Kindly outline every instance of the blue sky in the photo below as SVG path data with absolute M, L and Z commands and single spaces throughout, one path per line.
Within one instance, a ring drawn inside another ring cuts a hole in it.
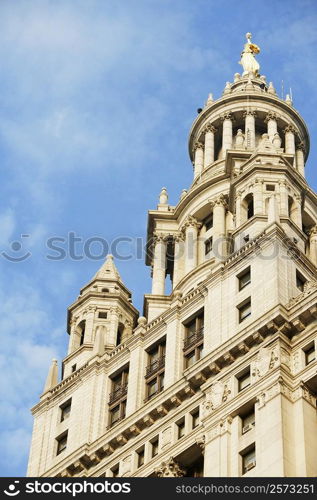
M 25 475 L 32 420 L 29 410 L 39 399 L 51 357 L 63 358 L 66 352 L 68 337 L 65 331 L 67 306 L 75 300 L 79 290 L 94 274 L 103 261 L 85 258 L 74 260 L 68 255 L 62 260 L 49 260 L 46 255 L 57 255 L 46 248 L 46 240 L 54 235 L 65 239 L 71 231 L 84 240 L 99 236 L 110 242 L 119 237 L 144 237 L 146 229 L 146 210 L 155 207 L 162 186 L 167 186 L 171 204 L 176 204 L 182 189 L 191 185 L 192 168 L 187 151 L 188 132 L 197 110 L 211 91 L 218 99 L 225 85 L 241 67 L 237 64 L 247 31 L 252 31 L 254 40 L 261 48 L 261 71 L 280 93 L 282 79 L 285 89 L 292 87 L 295 106 L 307 122 L 311 136 L 311 151 L 306 171 L 308 182 L 316 190 L 317 179 L 314 167 L 317 154 L 315 137 L 317 129 L 316 104 L 317 3 L 313 0 L 267 1 L 165 0 L 1 0 L 0 7 L 0 156 L 1 180 L 0 215 L 0 251 L 15 258 L 29 251 L 32 255 L 21 263 L 12 262 L 0 254 L 1 397 L 1 476 Z M 132 292 L 135 306 L 142 310 L 143 294 L 150 291 L 150 271 L 140 258 L 116 263 L 125 282 Z M 102 252 L 99 245 L 90 248 L 96 256 Z M 14 241 L 24 243 L 22 248 L 11 246 Z M 77 253 L 82 255 L 82 244 L 78 243 Z M 126 253 L 129 247 L 119 247 Z

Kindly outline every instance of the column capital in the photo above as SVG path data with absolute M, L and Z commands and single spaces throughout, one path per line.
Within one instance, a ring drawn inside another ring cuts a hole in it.
M 279 180 L 278 183 L 280 187 L 287 187 L 287 182 L 284 178 L 283 180 Z
M 180 242 L 184 241 L 184 234 L 181 232 L 177 233 L 173 235 L 174 242 Z
M 194 153 L 197 149 L 204 149 L 204 147 L 203 143 L 202 143 L 198 141 L 196 141 L 193 145 L 193 149 L 192 149 Z
M 218 128 L 214 127 L 211 123 L 207 123 L 203 129 L 204 134 L 205 133 L 209 132 L 216 133 L 217 129 Z
M 317 225 L 316 225 L 311 228 L 310 229 L 308 233 L 309 237 L 312 237 L 317 236 Z
M 268 111 L 266 116 L 264 120 L 265 123 L 268 123 L 268 121 L 273 120 L 277 121 L 277 115 L 276 113 L 272 111 Z
M 155 474 L 156 472 L 157 477 L 182 477 L 184 476 L 186 472 L 184 468 L 183 468 L 175 461 L 173 457 L 170 457 L 168 460 L 161 463 L 160 467 L 154 469 Z
M 166 242 L 167 238 L 168 240 L 168 235 L 162 233 L 156 232 L 154 233 L 153 234 L 154 245 L 155 244 L 158 242 Z
M 212 200 L 209 200 L 210 204 L 212 209 L 217 206 L 223 206 L 224 208 L 228 208 L 228 204 L 227 197 L 226 195 L 220 194 L 219 196 Z
M 294 126 L 292 124 L 288 124 L 284 129 L 284 133 L 286 134 L 286 133 L 290 132 L 294 134 L 295 134 L 296 131 Z
M 301 141 L 297 143 L 296 146 L 296 150 L 301 150 L 305 153 L 306 152 L 306 148 L 304 143 L 305 142 Z
M 234 114 L 233 116 L 232 112 L 226 112 L 222 114 L 220 118 L 221 120 L 222 121 L 229 120 L 233 121 L 234 119 Z
M 190 215 L 185 219 L 181 229 L 182 232 L 187 229 L 185 228 L 191 227 L 195 227 L 198 229 L 203 225 L 199 222 L 198 222 L 196 218 Z
M 247 116 L 251 116 L 256 117 L 257 115 L 256 111 L 252 110 L 244 110 L 243 115 L 244 119 Z

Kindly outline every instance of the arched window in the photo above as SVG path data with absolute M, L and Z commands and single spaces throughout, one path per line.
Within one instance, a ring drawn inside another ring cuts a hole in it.
M 76 329 L 77 335 L 79 339 L 79 346 L 83 345 L 84 341 L 85 331 L 85 320 L 83 320 L 77 325 Z
M 246 196 L 242 202 L 241 209 L 242 222 L 244 222 L 254 216 L 254 207 L 253 194 L 251 193 Z
M 123 323 L 119 323 L 117 333 L 116 344 L 117 346 L 121 344 L 122 342 L 124 330 L 125 328 Z

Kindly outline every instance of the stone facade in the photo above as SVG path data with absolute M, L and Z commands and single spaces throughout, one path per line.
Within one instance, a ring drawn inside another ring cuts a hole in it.
M 28 472 L 29 476 L 148 476 L 169 477 L 192 476 L 317 476 L 317 365 L 315 353 L 317 346 L 317 199 L 304 178 L 304 168 L 309 150 L 309 137 L 305 123 L 288 98 L 285 102 L 277 96 L 272 83 L 268 85 L 262 75 L 250 73 L 234 76 L 234 83 L 227 83 L 222 97 L 215 101 L 211 96 L 193 123 L 189 137 L 189 154 L 194 166 L 194 180 L 188 191 L 184 190 L 176 206 L 169 206 L 166 188 L 162 188 L 157 209 L 149 211 L 147 265 L 152 266 L 153 292 L 144 298 L 144 317 L 132 305 L 130 292 L 122 282 L 111 255 L 68 310 L 69 351 L 63 362 L 63 379 L 57 380 L 57 363 L 54 359 L 40 401 L 33 409 L 34 427 Z M 172 281 L 172 294 L 165 293 L 167 275 Z

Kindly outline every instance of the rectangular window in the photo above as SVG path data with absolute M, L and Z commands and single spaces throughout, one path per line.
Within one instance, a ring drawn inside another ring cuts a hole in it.
M 254 409 L 252 409 L 251 412 L 247 413 L 246 415 L 242 417 L 242 434 L 245 434 L 254 428 L 255 424 L 255 416 Z
M 302 292 L 304 291 L 304 286 L 307 280 L 303 277 L 299 271 L 296 271 L 296 285 L 298 289 Z
M 238 307 L 239 315 L 239 323 L 240 323 L 245 320 L 245 319 L 251 315 L 251 299 L 249 298 L 248 300 Z
M 242 475 L 246 474 L 249 470 L 253 469 L 256 465 L 255 445 L 253 444 L 251 448 L 248 448 L 248 450 L 244 452 L 242 452 Z
M 125 418 L 126 410 L 126 404 L 128 383 L 129 367 L 123 369 L 116 375 L 110 377 L 111 381 L 111 391 L 109 397 L 110 427 Z
M 164 383 L 165 361 L 165 340 L 159 343 L 155 347 L 148 351 L 148 360 L 149 362 L 146 368 L 146 372 L 145 376 L 146 382 L 146 398 L 147 400 L 153 397 L 164 389 Z
M 98 314 L 98 318 L 105 319 L 107 319 L 107 312 L 100 311 Z
M 193 429 L 199 426 L 199 416 L 200 416 L 199 412 L 199 408 L 198 408 L 191 414 L 192 416 L 192 429 Z
M 204 311 L 197 314 L 193 319 L 188 322 L 184 324 L 185 328 L 185 332 L 184 347 L 183 349 L 184 353 L 185 365 L 185 369 L 191 366 L 202 357 L 203 348 L 204 332 Z
M 66 432 L 57 438 L 56 437 L 57 445 L 57 455 L 58 455 L 63 452 L 66 448 L 67 447 L 68 431 L 66 431 Z
M 185 420 L 184 418 L 176 424 L 177 426 L 177 439 L 178 439 L 182 438 L 185 434 Z
M 152 458 L 158 455 L 159 449 L 159 441 L 158 437 L 156 438 L 151 442 L 152 448 L 152 454 L 151 452 Z
M 205 226 L 206 231 L 207 231 L 213 227 L 213 214 L 210 214 L 210 215 L 206 217 L 203 221 L 203 225 Z
M 205 241 L 205 255 L 208 255 L 212 250 L 213 243 L 213 239 L 211 236 L 209 239 Z
M 67 401 L 60 406 L 61 413 L 61 417 L 60 421 L 62 422 L 67 419 L 69 418 L 71 409 L 71 399 Z
M 267 184 L 266 186 L 266 190 L 269 191 L 275 191 L 275 185 Z
M 250 369 L 249 367 L 248 371 L 237 377 L 238 381 L 238 391 L 240 392 L 250 386 L 251 382 Z
M 144 447 L 138 451 L 137 454 L 138 458 L 137 459 L 137 466 L 140 467 L 145 464 L 145 452 Z
M 239 287 L 239 291 L 240 291 L 245 288 L 245 287 L 251 283 L 251 271 L 249 266 L 247 269 L 246 269 L 241 273 L 236 277 L 238 277 Z
M 306 366 L 314 361 L 315 361 L 315 348 L 313 343 L 312 345 L 305 349 L 304 348 L 305 360 L 305 364 Z

